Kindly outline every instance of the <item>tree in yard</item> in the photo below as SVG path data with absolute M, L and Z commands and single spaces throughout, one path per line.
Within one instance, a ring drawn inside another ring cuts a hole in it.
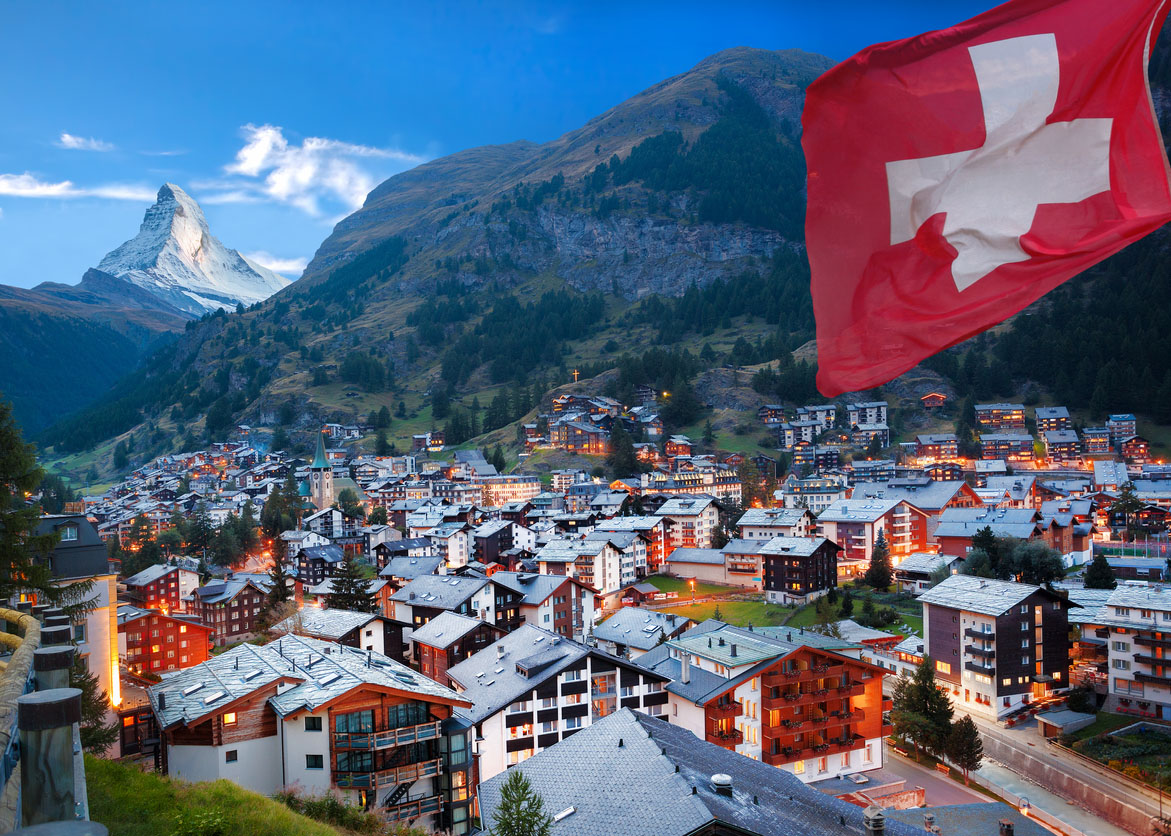
M 347 555 L 332 580 L 332 591 L 327 597 L 328 608 L 371 613 L 376 611 L 377 605 L 369 590 L 369 580 L 364 577 L 351 555 Z
M 1084 576 L 1084 586 L 1088 589 L 1104 589 L 1111 590 L 1116 588 L 1117 582 L 1114 573 L 1109 564 L 1104 553 L 1097 553 L 1085 571 Z
M 949 739 L 953 711 L 947 694 L 939 689 L 935 677 L 934 662 L 926 655 L 913 675 L 909 677 L 900 677 L 894 687 L 891 720 L 897 734 L 915 745 L 917 760 L 920 749 L 936 753 L 944 753 Z
M 854 600 L 850 591 L 846 590 L 843 594 L 841 600 L 840 611 L 842 618 L 847 619 L 852 615 L 854 606 Z
M 712 615 L 713 619 L 719 621 L 723 621 L 723 615 L 720 608 L 719 604 L 717 603 L 714 610 Z
M 75 653 L 72 667 L 70 671 L 70 687 L 77 688 L 82 691 L 81 702 L 80 735 L 82 749 L 96 755 L 103 755 L 119 737 L 119 727 L 114 723 L 106 724 L 106 714 L 109 704 L 107 693 L 101 689 L 97 675 L 90 672 L 85 659 Z
M 215 535 L 215 531 L 206 502 L 200 499 L 195 506 L 188 524 L 187 539 L 188 547 L 195 552 L 200 552 L 209 548 Z
M 969 772 L 979 769 L 983 759 L 983 747 L 979 731 L 970 715 L 965 715 L 951 725 L 947 743 L 947 756 L 963 773 L 966 786 L 969 782 Z
M 25 497 L 38 489 L 45 472 L 37 465 L 35 449 L 24 442 L 19 428 L 12 416 L 10 405 L 0 400 L 0 598 L 8 598 L 23 592 L 35 592 L 38 598 L 59 606 L 77 608 L 92 588 L 92 581 L 63 587 L 54 584 L 48 557 L 60 538 L 55 531 L 45 534 L 37 534 L 41 510 L 36 504 L 25 504 Z
M 376 506 L 370 513 L 367 518 L 367 524 L 371 526 L 378 525 L 387 525 L 388 521 L 387 512 L 385 506 Z
M 607 464 L 613 476 L 617 478 L 627 477 L 639 472 L 639 463 L 634 450 L 632 438 L 621 425 L 621 422 L 615 422 L 610 439 L 610 452 L 607 458 Z
M 938 568 L 931 572 L 929 578 L 930 586 L 933 587 L 944 581 L 951 576 L 951 567 L 945 565 Z
M 228 520 L 216 532 L 210 544 L 212 563 L 222 567 L 228 567 L 238 562 L 243 553 L 239 539 L 237 535 L 234 515 L 229 515 Z
M 873 548 L 869 567 L 863 577 L 863 582 L 872 587 L 879 590 L 884 590 L 891 585 L 893 578 L 889 551 L 884 534 L 881 530 Z
M 346 488 L 342 489 L 338 494 L 337 499 L 337 507 L 346 515 L 352 517 L 365 517 L 365 509 L 356 491 L 352 488 Z
M 1137 495 L 1133 482 L 1127 482 L 1120 488 L 1118 496 L 1110 506 L 1111 515 L 1122 514 L 1127 539 L 1134 541 L 1137 527 L 1134 521 L 1134 517 L 1142 509 L 1143 504 Z
M 290 577 L 285 569 L 283 561 L 278 554 L 272 557 L 272 566 L 268 574 L 273 585 L 268 594 L 268 603 L 273 606 L 278 606 L 291 599 L 292 591 L 288 584 Z
M 1064 568 L 1060 553 L 1042 541 L 1038 540 L 1018 540 L 1007 555 L 1002 558 L 998 573 L 999 577 L 1037 586 L 1048 584 L 1064 576 Z
M 510 769 L 500 789 L 500 802 L 493 811 L 490 836 L 549 836 L 552 831 L 553 819 L 545 809 L 544 801 L 533 789 L 527 778 L 520 769 Z

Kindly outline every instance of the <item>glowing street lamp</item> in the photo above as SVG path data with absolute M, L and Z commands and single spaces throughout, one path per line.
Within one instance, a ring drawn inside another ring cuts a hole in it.
M 692 604 L 695 600 L 695 579 L 690 579 L 689 582 L 689 587 L 690 585 Z

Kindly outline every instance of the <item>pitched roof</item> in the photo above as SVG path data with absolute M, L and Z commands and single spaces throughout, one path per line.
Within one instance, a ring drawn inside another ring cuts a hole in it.
M 1034 593 L 1040 591 L 1052 597 L 1059 597 L 1037 586 L 966 575 L 953 575 L 920 595 L 918 600 L 922 603 L 946 607 L 993 616 L 1002 615 Z
M 649 650 L 657 645 L 661 636 L 671 634 L 688 623 L 688 619 L 684 616 L 633 607 L 623 607 L 601 623 L 594 627 L 593 634 L 596 639 L 624 645 L 641 650 Z
M 959 558 L 955 556 L 932 553 L 918 552 L 907 556 L 894 568 L 896 572 L 931 574 L 941 567 L 949 565 Z
M 800 525 L 809 513 L 806 509 L 784 508 L 748 508 L 735 524 L 740 527 L 748 525 L 759 526 L 785 526 L 789 527 Z
M 461 576 L 420 575 L 410 581 L 391 596 L 391 601 L 436 609 L 455 609 L 478 592 L 489 583 L 487 579 Z
M 177 571 L 178 567 L 165 564 L 157 564 L 146 568 L 126 579 L 124 583 L 128 586 L 143 586 L 161 578 L 173 571 Z
M 315 453 L 313 461 L 311 465 L 311 469 L 328 469 L 331 467 L 325 454 L 324 439 L 324 434 L 319 432 L 317 435 L 317 441 Z
M 862 831 L 862 809 L 805 786 L 792 774 L 696 738 L 690 731 L 623 708 L 517 765 L 544 800 L 548 811 L 557 818 L 550 832 L 555 836 L 685 836 L 718 819 L 741 832 L 770 836 L 827 836 Z M 480 800 L 484 821 L 491 821 L 507 772 L 481 783 Z M 919 831 L 899 822 L 889 822 L 887 836 L 908 836 Z M 730 795 L 723 795 L 711 784 L 713 775 L 728 775 L 731 783 Z
M 819 522 L 876 522 L 898 505 L 901 500 L 884 498 L 876 499 L 839 499 L 830 504 L 818 517 Z
M 421 627 L 413 631 L 411 638 L 412 642 L 419 643 L 438 648 L 447 648 L 482 625 L 491 623 L 449 611 L 445 611 Z
M 275 625 L 272 630 L 279 633 L 292 633 L 326 639 L 336 640 L 380 617 L 376 614 L 329 608 L 324 610 L 313 606 L 306 606 L 296 614 Z
M 443 557 L 395 557 L 388 560 L 387 564 L 379 573 L 379 577 L 396 577 L 410 580 L 420 576 L 437 574 L 439 567 L 446 563 Z

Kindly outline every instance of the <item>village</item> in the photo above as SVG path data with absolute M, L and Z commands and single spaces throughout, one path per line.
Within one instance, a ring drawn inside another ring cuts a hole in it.
M 1171 596 L 1159 584 L 1167 571 L 1166 515 L 1171 512 L 1171 468 L 1152 461 L 1132 415 L 1112 415 L 1104 428 L 1075 432 L 1065 408 L 1037 407 L 1028 422 L 1021 404 L 975 405 L 981 455 L 966 459 L 954 434 L 931 434 L 891 447 L 886 401 L 759 409 L 758 422 L 776 437 L 776 456 L 713 455 L 686 436 L 665 434 L 651 392 L 633 409 L 602 396 L 562 395 L 525 431 L 522 457 L 550 447 L 583 457 L 581 469 L 502 473 L 480 449 L 446 449 L 438 432 L 418 437 L 410 455 L 375 456 L 361 448 L 371 427 L 326 423 L 306 457 L 259 449 L 264 431 L 238 426 L 235 441 L 156 459 L 99 496 L 88 496 L 41 524 L 61 534 L 53 566 L 80 565 L 105 588 L 102 603 L 77 630 L 77 648 L 109 697 L 120 733 L 112 754 L 189 781 L 226 778 L 264 794 L 293 782 L 311 791 L 338 791 L 385 819 L 464 833 L 479 814 L 479 790 L 514 765 L 546 753 L 553 763 L 570 738 L 631 709 L 676 726 L 735 756 L 767 765 L 833 799 L 889 813 L 941 807 L 956 795 L 911 770 L 909 749 L 922 747 L 942 762 L 953 752 L 907 724 L 904 683 L 929 675 L 957 718 L 966 715 L 1000 762 L 1041 736 L 1070 744 L 1080 728 L 1121 728 L 1171 712 L 1171 676 L 1162 665 L 1160 618 L 1171 622 Z M 1115 823 L 1126 828 L 1149 814 L 1140 799 L 1120 801 L 1101 777 L 1101 806 L 1125 804 Z M 632 452 L 637 470 L 608 475 L 592 462 L 614 462 L 613 435 Z M 934 392 L 920 408 L 940 411 L 945 397 Z M 953 768 L 978 770 L 980 757 Z

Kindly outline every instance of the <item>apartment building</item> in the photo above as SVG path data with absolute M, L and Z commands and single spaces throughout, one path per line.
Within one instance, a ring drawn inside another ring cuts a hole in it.
M 886 424 L 888 420 L 888 404 L 884 401 L 852 403 L 846 406 L 849 426 L 856 426 L 866 424 Z
M 934 663 L 937 680 L 947 685 L 956 709 L 997 721 L 1032 701 L 1067 688 L 1070 662 L 1069 600 L 1045 588 L 966 575 L 953 575 L 920 595 L 919 600 L 923 605 L 926 652 Z
M 185 610 L 187 600 L 199 585 L 199 576 L 197 572 L 166 564 L 159 564 L 147 568 L 128 578 L 124 582 L 130 602 L 141 608 L 164 610 L 170 612 L 180 612 Z
M 212 582 L 196 590 L 191 601 L 190 612 L 198 618 L 200 622 L 212 628 L 214 644 L 220 646 L 254 637 L 256 629 L 256 620 L 267 601 L 268 589 L 251 580 L 229 578 Z
M 989 432 L 1016 431 L 1025 432 L 1025 408 L 1023 404 L 1005 403 L 995 403 L 991 404 L 979 404 L 975 406 L 976 421 L 979 429 Z
M 819 534 L 840 545 L 842 551 L 838 556 L 839 577 L 850 577 L 862 574 L 868 568 L 873 549 L 881 532 L 886 541 L 894 563 L 913 553 L 926 550 L 928 514 L 903 499 L 876 498 L 839 500 L 828 507 L 818 517 Z
M 479 781 L 487 780 L 623 707 L 655 715 L 663 714 L 667 703 L 666 678 L 627 661 L 526 624 L 475 655 L 448 670 L 448 676 L 460 697 L 472 705 L 457 709 L 457 716 L 473 727 L 480 744 Z
M 192 616 L 177 616 L 160 610 L 144 609 L 123 603 L 117 609 L 119 659 L 134 673 L 156 675 L 200 664 L 208 658 L 212 642 L 212 629 L 200 623 Z
M 226 779 L 266 796 L 293 783 L 313 794 L 340 793 L 345 799 L 377 814 L 388 824 L 407 823 L 464 834 L 470 832 L 471 735 L 452 718 L 453 710 L 470 705 L 453 691 L 380 654 L 289 634 L 263 647 L 244 643 L 195 667 L 177 673 L 149 689 L 150 702 L 162 736 L 163 772 L 188 782 Z
M 1106 710 L 1160 719 L 1171 719 L 1171 589 L 1155 588 L 1142 583 L 1124 583 L 1111 592 L 1104 606 L 1100 607 L 1096 622 L 1108 630 L 1108 681 Z
M 718 507 L 713 497 L 699 495 L 698 496 L 672 497 L 658 509 L 657 514 L 670 522 L 670 549 L 681 548 L 710 548 L 712 534 L 718 524 Z
M 750 508 L 745 511 L 736 523 L 740 538 L 766 540 L 777 536 L 790 537 L 807 537 L 815 530 L 816 520 L 807 508 Z

